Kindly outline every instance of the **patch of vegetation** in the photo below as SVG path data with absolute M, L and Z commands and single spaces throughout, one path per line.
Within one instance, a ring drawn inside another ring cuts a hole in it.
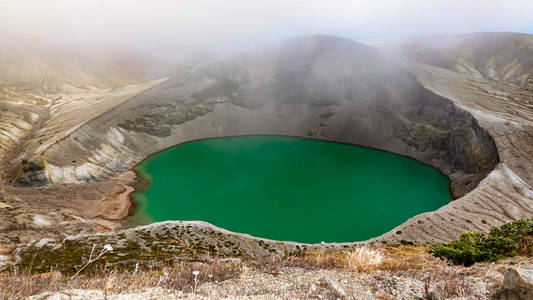
M 404 240 L 403 239 L 399 242 L 403 245 L 414 245 L 416 244 L 412 241 L 406 240 Z
M 529 219 L 519 220 L 505 224 L 500 227 L 492 227 L 488 235 L 481 232 L 466 232 L 460 235 L 458 240 L 453 241 L 449 243 L 443 243 L 432 245 L 429 251 L 433 255 L 440 258 L 449 260 L 455 264 L 469 266 L 477 262 L 490 261 L 494 261 L 505 258 L 520 255 L 525 255 L 530 256 L 533 252 L 533 218 Z
M 237 242 L 229 240 L 209 229 L 204 229 L 202 234 L 217 236 L 213 241 L 190 231 L 190 235 L 184 235 L 182 229 L 174 228 L 163 228 L 158 231 L 141 230 L 130 234 L 120 233 L 114 236 L 96 236 L 75 240 L 65 240 L 60 243 L 41 246 L 30 245 L 17 249 L 17 254 L 20 258 L 20 267 L 30 273 L 45 273 L 56 270 L 67 276 L 74 274 L 87 264 L 83 269 L 83 274 L 89 274 L 104 269 L 113 268 L 131 270 L 137 268 L 137 263 L 144 265 L 161 264 L 182 261 L 208 261 L 213 258 L 236 258 L 245 259 L 249 257 L 247 252 Z M 104 252 L 97 260 L 87 263 L 108 243 L 112 250 Z M 277 253 L 277 249 L 273 248 L 271 244 L 263 243 L 264 252 L 271 253 Z

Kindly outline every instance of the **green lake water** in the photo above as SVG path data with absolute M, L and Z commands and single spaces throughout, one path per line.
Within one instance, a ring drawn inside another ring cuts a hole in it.
M 151 156 L 135 168 L 144 177 L 150 180 L 148 187 L 134 196 L 138 204 L 138 213 L 152 221 L 177 220 L 201 220 L 229 230 L 271 239 L 315 243 L 322 242 L 342 242 L 364 240 L 383 234 L 416 214 L 437 209 L 450 201 L 449 184 L 447 177 L 435 169 L 409 158 L 377 150 L 358 146 L 301 138 L 278 136 L 246 136 L 210 139 L 191 142 L 176 146 Z

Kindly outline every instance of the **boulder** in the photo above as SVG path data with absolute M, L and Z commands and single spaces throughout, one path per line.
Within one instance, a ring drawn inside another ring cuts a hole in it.
M 492 300 L 533 300 L 533 267 L 526 268 L 512 268 L 508 269 L 505 275 L 502 289 L 501 289 L 493 296 Z

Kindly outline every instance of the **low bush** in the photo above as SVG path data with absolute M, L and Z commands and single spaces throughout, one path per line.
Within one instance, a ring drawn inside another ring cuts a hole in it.
M 456 264 L 469 266 L 477 262 L 490 261 L 495 261 L 503 258 L 521 255 L 531 255 L 533 248 L 533 218 L 520 220 L 504 224 L 500 227 L 492 227 L 488 234 L 480 232 L 466 232 L 460 235 L 458 240 L 447 243 L 441 243 L 432 245 L 429 250 L 432 255 L 443 259 L 447 259 Z

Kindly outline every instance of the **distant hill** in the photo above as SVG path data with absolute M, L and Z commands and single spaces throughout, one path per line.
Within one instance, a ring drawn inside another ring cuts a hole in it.
M 130 48 L 123 46 L 106 46 L 87 48 L 55 45 L 37 40 L 21 39 L 4 40 L 0 45 L 0 87 L 12 87 L 30 90 L 38 90 L 49 93 L 61 90 L 64 85 L 70 85 L 76 87 L 114 88 L 130 84 L 143 82 L 180 73 L 184 71 L 187 67 L 183 65 L 170 65 Z
M 422 36 L 405 40 L 395 45 L 403 54 L 418 62 L 493 80 L 501 81 L 520 86 L 527 89 L 533 90 L 533 35 L 517 33 L 470 33 L 458 35 Z

